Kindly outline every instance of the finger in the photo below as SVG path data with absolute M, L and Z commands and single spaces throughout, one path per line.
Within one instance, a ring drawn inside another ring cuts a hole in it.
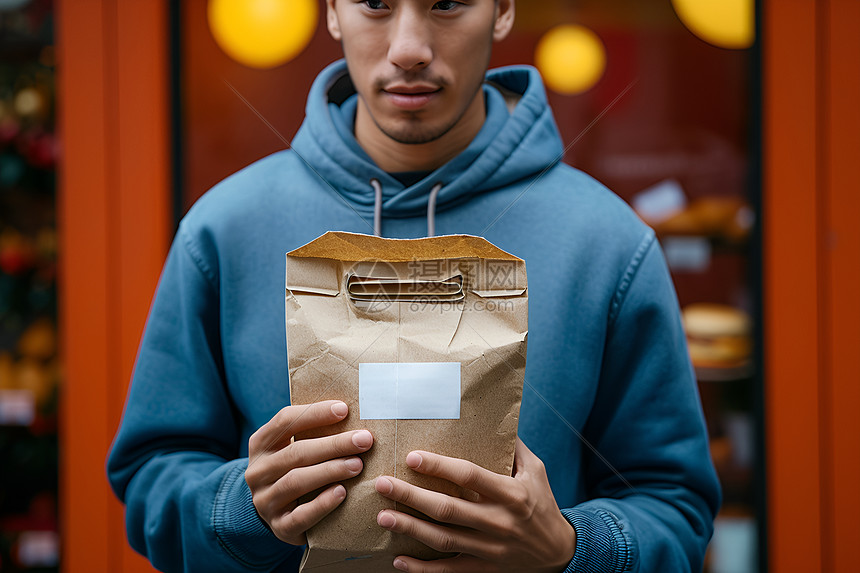
M 500 567 L 470 555 L 462 554 L 451 558 L 428 561 L 424 561 L 403 555 L 398 557 L 394 560 L 393 565 L 396 569 L 413 573 L 454 573 L 480 571 L 484 572 L 491 571 L 501 571 Z
M 283 458 L 284 466 L 288 469 L 309 466 L 333 459 L 342 457 L 351 456 L 365 452 L 372 446 L 374 439 L 372 434 L 366 430 L 356 430 L 323 437 L 296 441 L 280 451 L 278 455 Z
M 406 457 L 407 466 L 420 473 L 441 478 L 463 487 L 474 491 L 480 495 L 496 499 L 504 499 L 508 497 L 507 491 L 510 487 L 512 478 L 495 473 L 466 460 L 444 456 L 424 451 L 412 451 Z
M 500 522 L 504 521 L 504 516 L 500 516 L 490 508 L 437 492 L 424 489 L 399 479 L 386 476 L 381 476 L 375 480 L 375 489 L 386 498 L 413 508 L 433 519 L 440 522 L 467 527 L 485 532 L 496 531 Z
M 331 460 L 317 465 L 295 469 L 284 475 L 269 487 L 262 490 L 254 498 L 254 503 L 260 513 L 264 515 L 273 515 L 286 509 L 296 500 L 302 496 L 331 484 L 349 479 L 358 475 L 363 469 L 362 461 L 357 456 L 345 459 Z
M 305 533 L 342 503 L 346 496 L 346 489 L 339 483 L 328 488 L 309 502 L 299 505 L 292 511 L 284 514 L 272 520 L 270 526 L 277 537 L 294 545 L 300 545 L 305 543 Z
M 466 553 L 484 559 L 499 559 L 505 549 L 501 542 L 472 530 L 435 524 L 401 512 L 386 509 L 377 514 L 377 523 L 385 529 L 411 537 L 433 549 L 445 553 Z
M 348 413 L 348 407 L 344 402 L 332 400 L 305 405 L 293 405 L 282 408 L 275 416 L 255 432 L 249 440 L 249 451 L 256 453 L 261 451 L 278 449 L 288 442 L 296 433 L 310 429 L 333 424 L 343 420 Z
M 372 434 L 366 430 L 356 430 L 324 437 L 297 441 L 286 446 L 276 452 L 260 456 L 249 461 L 249 466 L 246 472 L 246 479 L 254 485 L 274 482 L 292 470 L 302 467 L 312 466 L 330 460 L 356 455 L 367 451 L 372 445 L 374 440 Z

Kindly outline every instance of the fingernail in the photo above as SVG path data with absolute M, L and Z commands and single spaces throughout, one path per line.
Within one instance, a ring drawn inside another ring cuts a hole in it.
M 365 430 L 361 430 L 354 433 L 352 437 L 352 440 L 355 445 L 360 448 L 367 448 L 371 446 L 373 439 L 371 433 Z
M 344 464 L 349 471 L 354 473 L 359 471 L 362 469 L 363 465 L 362 461 L 358 458 L 349 458 L 344 461 Z
M 376 479 L 375 485 L 376 489 L 379 493 L 385 494 L 389 494 L 393 489 L 393 485 L 391 481 L 384 477 L 380 477 Z
M 416 452 L 410 452 L 406 458 L 406 462 L 409 467 L 416 469 L 420 466 L 423 460 L 420 454 Z
M 337 402 L 331 406 L 331 410 L 334 415 L 340 418 L 346 416 L 348 412 L 348 408 L 346 404 L 342 402 Z
M 336 499 L 341 500 L 345 499 L 346 495 L 346 492 L 345 488 L 341 485 L 337 485 L 339 486 L 336 486 L 333 492 Z
M 385 512 L 379 512 L 377 519 L 378 524 L 382 527 L 388 529 L 394 526 L 396 521 L 393 515 Z
M 408 567 L 406 562 L 398 558 L 393 561 L 393 566 L 397 569 L 403 571 L 408 571 Z

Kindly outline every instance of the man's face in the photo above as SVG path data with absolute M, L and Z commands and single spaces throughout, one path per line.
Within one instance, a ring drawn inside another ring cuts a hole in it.
M 417 144 L 435 141 L 464 122 L 464 117 L 483 104 L 481 86 L 489 62 L 492 42 L 506 36 L 513 22 L 513 0 L 465 0 L 461 2 L 426 0 L 327 0 L 328 10 L 327 23 L 333 38 L 341 41 L 350 74 L 360 98 L 359 113 L 366 113 L 381 132 L 398 143 Z

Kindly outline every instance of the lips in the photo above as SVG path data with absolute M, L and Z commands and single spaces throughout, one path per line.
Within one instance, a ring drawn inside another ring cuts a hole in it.
M 438 86 L 422 85 L 394 85 L 383 89 L 383 95 L 396 107 L 406 110 L 416 110 L 425 106 L 438 96 L 441 90 Z

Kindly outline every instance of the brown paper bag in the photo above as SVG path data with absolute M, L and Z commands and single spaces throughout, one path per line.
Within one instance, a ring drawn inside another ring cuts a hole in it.
M 464 493 L 450 483 L 416 473 L 404 463 L 408 451 L 421 449 L 468 460 L 500 474 L 511 475 L 525 367 L 527 328 L 527 289 L 525 263 L 477 236 L 451 236 L 406 240 L 388 239 L 333 231 L 286 255 L 286 324 L 291 403 L 301 405 L 334 398 L 349 404 L 350 415 L 341 423 L 297 436 L 301 440 L 365 427 L 376 437 L 372 450 L 363 455 L 364 472 L 344 484 L 348 494 L 340 507 L 308 532 L 308 548 L 302 566 L 302 571 L 394 571 L 391 562 L 400 553 L 427 560 L 443 556 L 411 538 L 384 530 L 375 522 L 379 511 L 396 505 L 374 491 L 374 478 L 389 474 L 429 489 L 460 496 Z M 396 509 L 416 513 L 400 504 Z

